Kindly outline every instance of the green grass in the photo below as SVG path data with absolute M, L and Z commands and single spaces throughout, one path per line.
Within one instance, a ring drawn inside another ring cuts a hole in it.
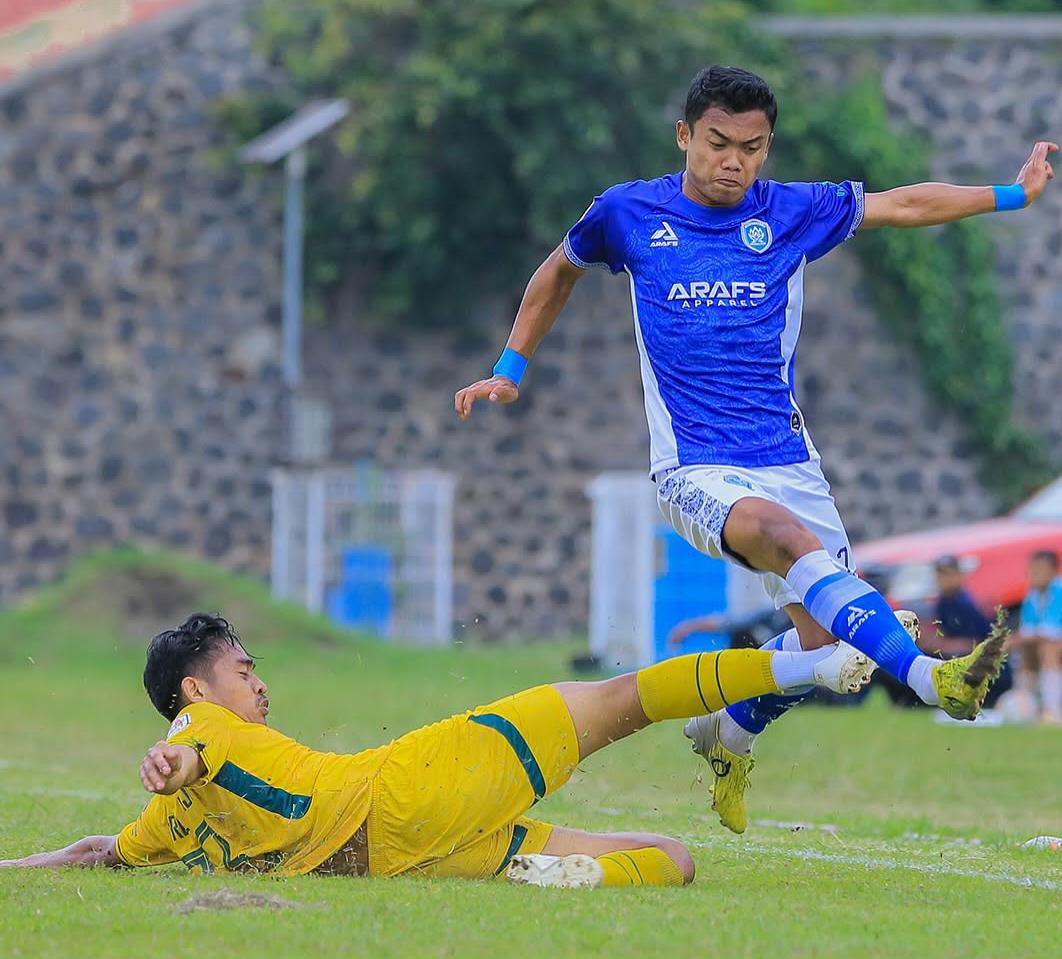
M 701 771 L 675 723 L 648 730 L 587 761 L 564 792 L 535 807 L 536 816 L 580 828 L 653 830 L 680 836 L 692 845 L 700 875 L 688 889 L 565 891 L 454 881 L 189 876 L 181 866 L 146 872 L 0 870 L 0 956 L 192 956 L 261 953 L 277 956 L 666 956 L 879 957 L 1058 956 L 1062 915 L 1062 855 L 1017 849 L 1030 835 L 1062 833 L 1062 730 L 938 727 L 925 712 L 899 712 L 874 699 L 863 709 L 799 709 L 760 743 L 751 799 L 753 818 L 833 826 L 795 830 L 753 823 L 743 838 L 722 831 L 707 806 Z M 167 588 L 189 607 L 219 608 L 237 621 L 270 686 L 272 724 L 313 746 L 342 751 L 369 747 L 429 720 L 537 682 L 565 677 L 571 645 L 429 651 L 397 648 L 344 634 L 294 608 L 272 605 L 261 587 L 183 559 L 122 554 L 93 557 L 27 607 L 0 614 L 0 858 L 58 846 L 84 834 L 117 831 L 145 802 L 136 771 L 142 752 L 165 731 L 139 686 L 147 633 L 180 615 L 168 609 Z M 174 908 L 193 894 L 221 888 L 278 896 L 302 908 L 276 911 L 248 909 L 178 914 Z

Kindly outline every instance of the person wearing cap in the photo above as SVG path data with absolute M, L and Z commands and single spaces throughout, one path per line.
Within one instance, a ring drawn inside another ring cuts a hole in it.
M 937 635 L 925 645 L 931 645 L 947 658 L 965 655 L 988 635 L 991 628 L 991 621 L 964 587 L 965 573 L 962 562 L 959 557 L 949 554 L 938 558 L 934 564 L 937 586 L 937 597 L 933 610 L 932 620 L 937 624 Z M 1011 677 L 1008 669 L 1006 665 L 991 695 L 991 702 L 986 700 L 987 707 L 993 705 L 1000 695 L 1011 687 Z
M 991 624 L 989 620 L 964 588 L 965 577 L 959 558 L 953 555 L 945 555 L 938 558 L 934 564 L 938 592 L 932 619 L 938 623 L 938 636 L 933 642 L 944 653 L 949 656 L 965 655 L 988 634 Z

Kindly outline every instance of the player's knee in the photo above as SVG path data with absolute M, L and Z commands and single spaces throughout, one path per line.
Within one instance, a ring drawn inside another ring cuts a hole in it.
M 763 518 L 762 535 L 764 542 L 769 544 L 779 566 L 786 570 L 802 556 L 815 550 L 822 549 L 822 545 L 816 536 L 794 516 L 783 511 Z
M 822 547 L 816 536 L 794 515 L 784 507 L 760 499 L 748 498 L 736 504 L 724 528 L 724 539 L 729 547 L 754 565 L 783 575 L 800 556 Z
M 687 847 L 679 841 L 671 838 L 660 836 L 655 844 L 660 849 L 676 864 L 682 876 L 683 884 L 689 884 L 694 880 L 696 869 L 692 855 Z

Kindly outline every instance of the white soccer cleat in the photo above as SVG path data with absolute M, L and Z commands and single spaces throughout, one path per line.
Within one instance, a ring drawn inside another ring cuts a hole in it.
M 604 874 L 603 867 L 591 855 L 573 854 L 561 857 L 541 854 L 514 855 L 506 871 L 507 880 L 516 884 L 525 884 L 544 887 L 573 888 L 594 888 L 601 885 Z
M 863 653 L 844 641 L 839 641 L 834 652 L 815 665 L 815 684 L 841 694 L 849 694 L 857 692 L 870 681 L 877 664 Z
M 707 759 L 711 750 L 719 742 L 719 723 L 724 711 L 719 711 L 691 718 L 683 730 L 684 735 L 692 741 L 692 748 L 695 753 Z

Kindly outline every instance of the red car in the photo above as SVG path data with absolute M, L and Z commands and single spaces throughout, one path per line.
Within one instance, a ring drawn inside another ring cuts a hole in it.
M 1027 590 L 1026 572 L 1029 556 L 1039 550 L 1053 550 L 1062 555 L 1062 476 L 1008 515 L 975 523 L 889 537 L 865 543 L 854 548 L 862 573 L 884 593 L 894 607 L 912 608 L 923 616 L 937 596 L 933 562 L 944 554 L 957 556 L 966 575 L 965 588 L 988 615 L 999 605 L 1012 609 L 1019 606 Z

